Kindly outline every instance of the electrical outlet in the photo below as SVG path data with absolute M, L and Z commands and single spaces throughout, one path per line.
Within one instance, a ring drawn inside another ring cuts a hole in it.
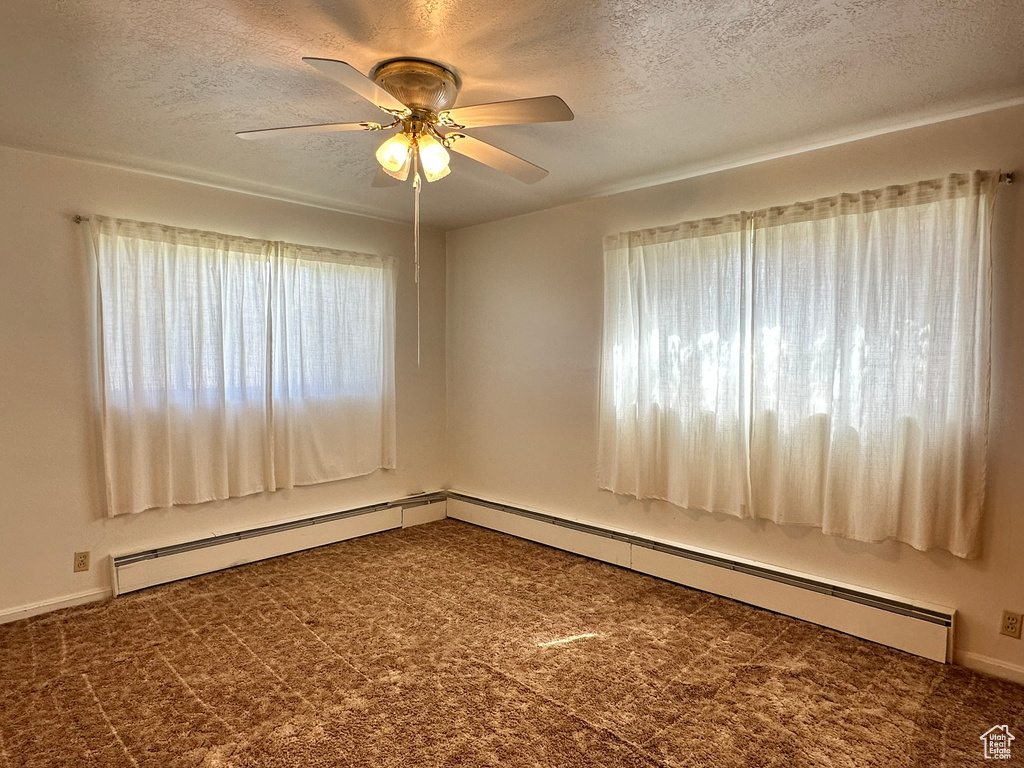
M 84 572 L 89 570 L 90 566 L 90 551 L 85 551 L 83 552 L 76 552 L 74 556 L 74 563 L 73 572 Z
M 1002 616 L 1000 633 L 1004 635 L 1018 639 L 1021 639 L 1022 621 L 1022 614 L 1004 610 Z

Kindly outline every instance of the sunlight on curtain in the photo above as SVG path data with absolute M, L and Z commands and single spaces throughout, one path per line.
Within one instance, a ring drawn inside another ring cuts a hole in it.
M 605 311 L 599 459 L 599 487 L 644 498 L 659 498 L 687 508 L 743 514 L 747 495 L 744 347 L 747 343 L 742 308 L 745 299 L 747 235 L 741 215 L 610 237 L 605 241 Z
M 761 211 L 754 215 L 753 357 L 751 475 L 754 513 L 778 522 L 818 526 L 829 534 L 870 541 L 894 538 L 920 549 L 942 548 L 966 558 L 976 553 L 984 489 L 989 399 L 990 273 L 989 231 L 997 174 L 977 173 Z
M 602 360 L 599 455 L 599 487 L 643 498 L 662 498 L 680 506 L 818 527 L 828 534 L 872 541 L 894 538 L 920 549 L 942 548 L 962 557 L 976 556 L 984 493 L 988 426 L 990 351 L 990 229 L 998 173 L 979 172 L 770 209 L 742 215 L 608 237 L 605 243 L 605 321 Z
M 387 259 L 92 216 L 90 230 L 99 288 L 103 453 L 110 515 L 225 498 L 363 474 L 394 465 L 394 379 L 393 366 L 394 270 Z
M 282 244 L 275 271 L 273 346 L 275 475 L 279 488 L 353 476 L 395 466 L 394 377 L 394 275 L 382 258 Z

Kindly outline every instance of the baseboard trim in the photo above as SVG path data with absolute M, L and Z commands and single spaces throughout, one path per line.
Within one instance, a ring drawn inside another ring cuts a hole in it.
M 108 588 L 96 588 L 61 597 L 24 605 L 0 611 L 0 624 L 17 621 L 58 610 L 104 600 L 112 597 L 112 590 Z
M 958 665 L 982 673 L 1008 680 L 1019 684 L 1024 685 L 1024 666 L 1014 664 L 973 652 L 956 650 L 953 661 Z

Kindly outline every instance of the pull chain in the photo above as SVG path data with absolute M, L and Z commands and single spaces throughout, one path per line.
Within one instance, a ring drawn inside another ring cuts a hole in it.
M 421 321 L 420 298 L 420 204 L 421 179 L 418 170 L 418 152 L 414 152 L 414 177 L 413 181 L 414 195 L 414 247 L 415 279 L 417 295 L 417 366 L 420 367 L 421 347 Z

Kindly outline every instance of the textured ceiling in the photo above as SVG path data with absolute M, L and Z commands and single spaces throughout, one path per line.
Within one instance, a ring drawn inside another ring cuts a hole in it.
M 248 142 L 235 139 L 233 131 L 308 122 L 379 120 L 382 113 L 300 61 L 302 56 L 337 57 L 366 72 L 382 59 L 404 55 L 433 59 L 454 68 L 464 79 L 458 105 L 555 93 L 577 113 L 575 122 L 477 129 L 473 134 L 550 169 L 549 178 L 531 187 L 456 155 L 451 176 L 425 189 L 424 210 L 428 222 L 449 228 L 500 218 L 764 152 L 1024 95 L 1024 3 L 1020 0 L 638 0 L 354 0 L 1 0 L 0 5 L 0 143 L 92 158 L 393 218 L 408 219 L 412 212 L 410 188 L 370 189 L 379 134 L 339 134 Z

